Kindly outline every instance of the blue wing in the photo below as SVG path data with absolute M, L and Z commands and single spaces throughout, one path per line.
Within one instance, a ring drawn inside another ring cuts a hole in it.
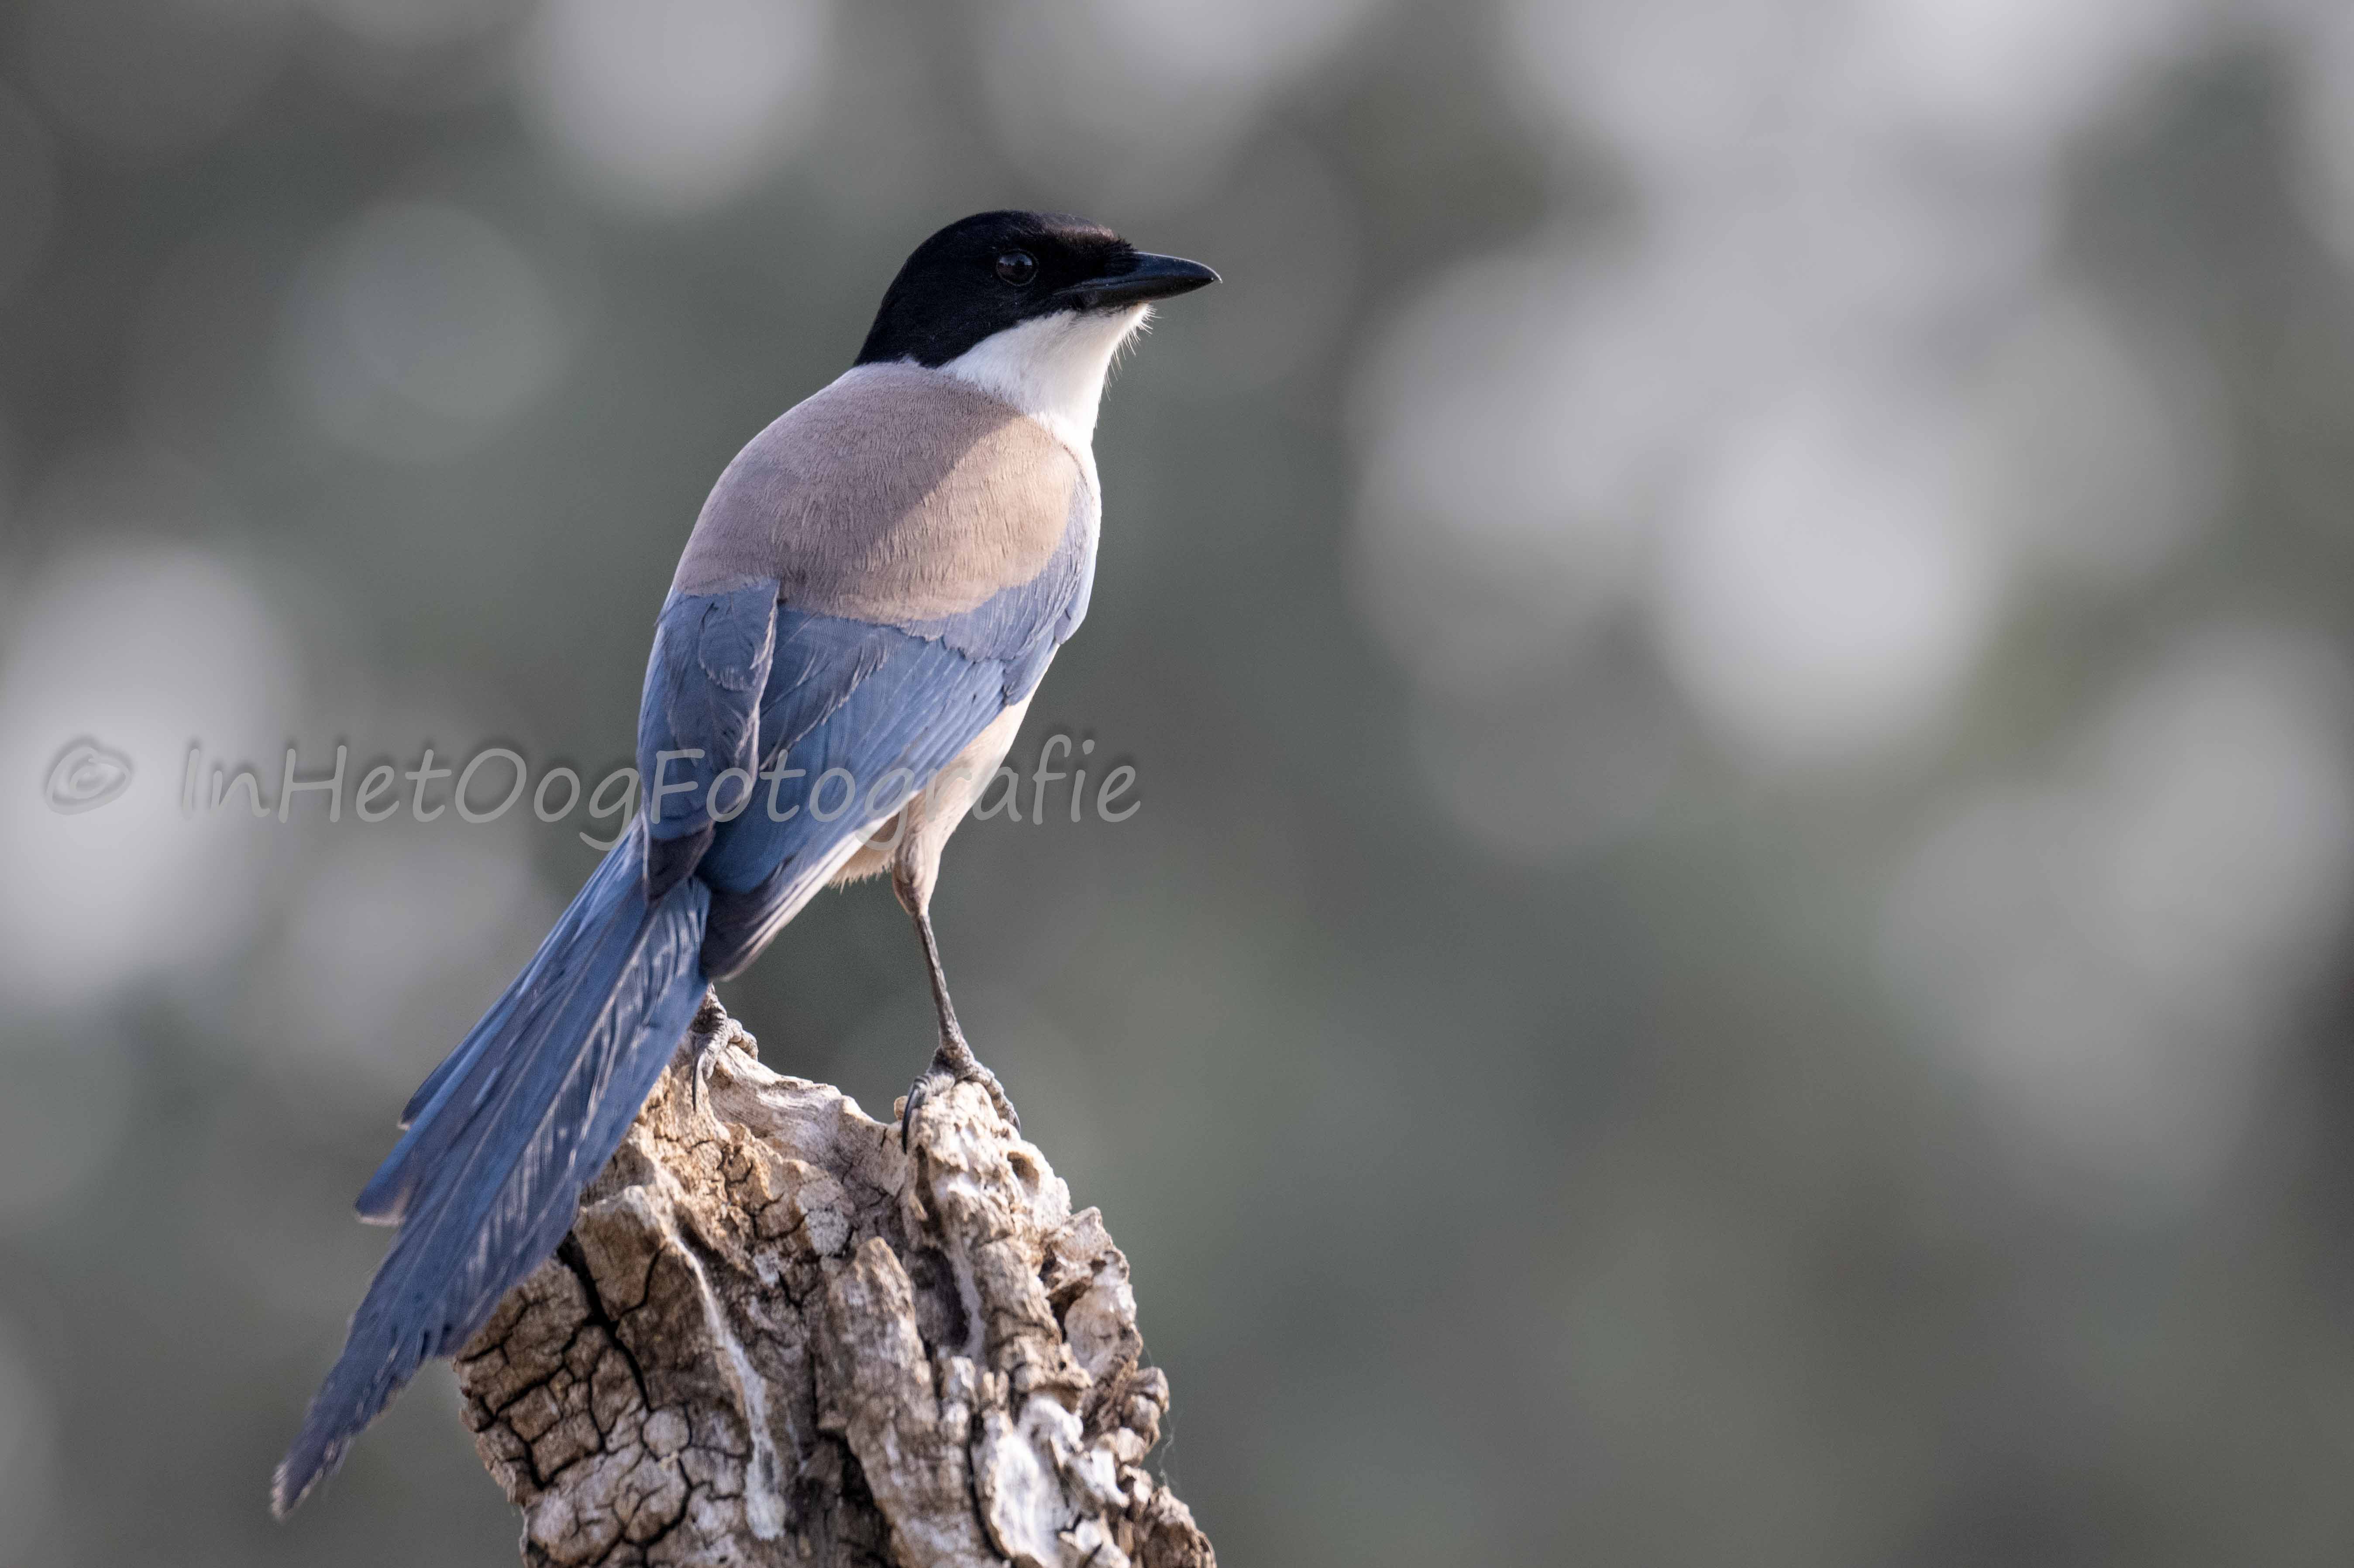
M 702 961 L 714 979 L 738 973 L 773 933 L 836 869 L 858 832 L 926 786 L 1008 707 L 1026 698 L 1085 612 L 1092 567 L 1092 535 L 1077 531 L 1039 577 L 959 615 L 893 626 L 779 607 L 758 723 L 764 777 L 780 767 L 801 770 L 798 778 L 765 777 L 755 799 L 716 830 L 696 874 L 715 890 Z
M 758 765 L 760 734 L 756 708 L 769 672 L 779 585 L 774 578 L 756 580 L 723 594 L 670 594 L 659 617 L 642 697 L 637 750 L 648 824 L 646 867 L 650 894 L 657 898 L 695 868 L 713 837 L 713 782 L 730 768 L 750 773 Z M 717 808 L 726 811 L 742 799 L 749 779 L 736 779 L 719 791 Z

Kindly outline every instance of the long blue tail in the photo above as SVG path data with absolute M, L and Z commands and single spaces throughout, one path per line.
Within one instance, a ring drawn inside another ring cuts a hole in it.
M 359 1196 L 361 1216 L 401 1228 L 354 1318 L 344 1351 L 312 1403 L 302 1430 L 273 1478 L 273 1509 L 283 1517 L 324 1474 L 429 1356 L 454 1353 L 482 1326 L 505 1293 L 555 1250 L 572 1223 L 580 1191 L 604 1166 L 684 1036 L 706 986 L 698 960 L 709 890 L 691 876 L 650 905 L 644 893 L 642 818 L 593 874 L 517 980 L 420 1088 L 402 1118 L 408 1130 Z

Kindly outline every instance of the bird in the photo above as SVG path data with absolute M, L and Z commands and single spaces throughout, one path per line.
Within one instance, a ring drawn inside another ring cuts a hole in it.
M 1010 1122 L 1013 1107 L 958 1024 L 929 913 L 944 845 L 1006 753 L 1046 667 L 1087 614 L 1102 510 L 1092 435 L 1108 372 L 1158 303 L 1220 281 L 1209 266 L 1139 249 L 1107 227 L 1066 214 L 1000 209 L 953 222 L 917 246 L 888 286 L 853 366 L 756 434 L 719 476 L 695 521 L 653 630 L 635 738 L 643 803 L 516 979 L 408 1102 L 398 1143 L 358 1196 L 360 1217 L 398 1229 L 271 1485 L 272 1512 L 288 1515 L 429 1357 L 453 1355 L 483 1326 L 503 1297 L 560 1246 L 586 1184 L 603 1168 L 679 1045 L 711 984 L 736 976 L 826 885 L 885 874 L 914 924 L 937 1014 L 939 1042 L 902 1112 L 902 1139 L 925 1096 L 958 1080 L 980 1083 Z

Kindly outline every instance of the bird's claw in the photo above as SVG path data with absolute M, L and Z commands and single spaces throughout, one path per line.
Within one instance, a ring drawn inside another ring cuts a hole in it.
M 715 1031 L 705 1035 L 698 1046 L 690 1067 L 690 1098 L 694 1112 L 698 1119 L 710 1115 L 708 1083 L 721 1052 L 727 1041 L 724 1031 Z
M 903 1153 L 907 1150 L 917 1110 L 932 1092 L 958 1082 L 977 1083 L 987 1091 L 995 1108 L 1018 1136 L 1023 1128 L 1020 1118 L 996 1075 L 964 1051 L 962 1064 L 950 1060 L 950 1053 L 945 1048 L 936 1054 L 925 1074 L 913 1081 L 906 1097 L 900 1129 Z
M 694 1113 L 698 1118 L 707 1114 L 708 1100 L 707 1083 L 721 1051 L 735 1033 L 714 988 L 708 988 L 689 1027 L 689 1037 L 696 1042 L 690 1067 L 690 1101 Z

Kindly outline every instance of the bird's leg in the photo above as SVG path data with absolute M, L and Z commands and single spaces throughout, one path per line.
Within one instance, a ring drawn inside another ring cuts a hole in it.
M 977 1082 L 988 1091 L 995 1107 L 1018 1134 L 1021 1128 L 1020 1118 L 998 1078 L 973 1054 L 955 1015 L 926 900 L 919 897 L 903 876 L 895 872 L 894 886 L 911 916 L 924 953 L 939 1025 L 940 1041 L 926 1073 L 909 1087 L 902 1121 L 902 1146 L 907 1146 L 916 1113 L 931 1088 L 940 1082 Z

